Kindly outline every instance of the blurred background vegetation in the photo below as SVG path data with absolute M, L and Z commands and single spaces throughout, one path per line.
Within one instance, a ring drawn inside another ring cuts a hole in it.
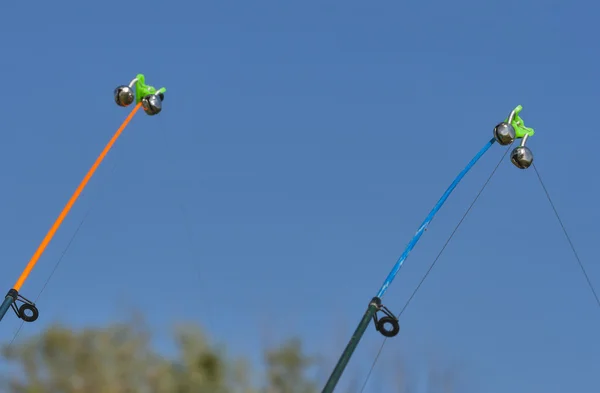
M 306 354 L 300 339 L 291 338 L 263 351 L 263 365 L 250 364 L 246 359 L 230 357 L 222 344 L 211 342 L 198 325 L 181 325 L 174 329 L 173 339 L 177 347 L 177 355 L 168 357 L 160 354 L 152 346 L 150 333 L 143 323 L 132 322 L 92 328 L 75 329 L 55 324 L 38 335 L 26 338 L 18 338 L 14 343 L 5 345 L 2 351 L 3 360 L 10 364 L 12 370 L 2 376 L 2 392 L 15 393 L 231 393 L 319 393 L 338 354 L 326 354 L 329 359 L 324 366 L 323 354 Z M 372 381 L 370 391 L 381 391 L 401 393 L 425 392 L 448 393 L 458 391 L 457 374 L 452 367 L 431 364 L 424 375 L 415 376 L 407 373 L 400 356 L 393 366 L 386 370 L 386 382 Z M 341 387 L 336 391 L 346 393 L 359 393 L 365 380 L 358 380 L 349 387 Z M 348 370 L 346 377 L 352 380 L 352 370 Z

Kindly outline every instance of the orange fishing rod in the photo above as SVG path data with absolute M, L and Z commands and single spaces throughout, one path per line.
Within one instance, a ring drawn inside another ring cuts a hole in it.
M 32 322 L 38 319 L 39 311 L 33 302 L 20 295 L 19 292 L 32 271 L 64 220 L 96 171 L 120 136 L 138 111 L 142 107 L 147 114 L 154 115 L 160 112 L 162 108 L 162 103 L 166 89 L 157 90 L 150 86 L 144 84 L 144 76 L 140 74 L 127 86 L 118 86 L 114 93 L 115 102 L 120 106 L 128 106 L 134 102 L 134 85 L 135 87 L 136 104 L 102 151 L 70 198 L 38 247 L 13 287 L 7 294 L 0 308 L 0 321 L 4 317 L 9 308 L 13 308 L 17 316 L 27 322 Z

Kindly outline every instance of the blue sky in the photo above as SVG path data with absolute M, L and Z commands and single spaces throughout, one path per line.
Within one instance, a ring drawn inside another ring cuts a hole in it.
M 23 336 L 34 334 L 57 320 L 77 326 L 98 325 L 125 318 L 131 307 L 142 311 L 157 334 L 157 345 L 169 352 L 168 333 L 174 321 L 200 322 L 216 340 L 227 342 L 231 352 L 259 359 L 260 346 L 297 334 L 304 339 L 308 349 L 328 357 L 331 367 L 365 308 L 420 223 L 454 177 L 491 136 L 493 126 L 521 103 L 526 124 L 537 130 L 530 143 L 537 164 L 594 283 L 600 287 L 600 269 L 596 262 L 600 193 L 594 173 L 600 162 L 596 116 L 600 59 L 595 48 L 599 7 L 595 2 L 519 1 L 398 2 L 330 1 L 149 1 L 141 3 L 109 1 L 97 2 L 6 3 L 2 11 L 2 139 L 0 161 L 2 184 L 2 284 L 8 291 L 85 172 L 128 112 L 113 103 L 112 90 L 142 72 L 150 84 L 168 87 L 162 114 L 153 118 L 139 113 L 113 150 L 47 250 L 22 292 L 34 299 L 87 211 L 92 210 L 39 302 L 41 319 L 23 329 Z M 467 384 L 463 392 L 595 392 L 599 383 L 600 349 L 600 314 L 533 171 L 521 171 L 505 161 L 402 319 L 402 333 L 386 345 L 385 358 L 377 367 L 378 375 L 393 379 L 396 354 L 401 353 L 418 372 L 430 355 L 459 368 Z M 504 151 L 495 145 L 461 184 L 429 228 L 386 295 L 386 305 L 398 312 Z M 363 377 L 382 338 L 371 329 L 356 353 L 344 384 Z M 1 337 L 11 337 L 19 323 L 12 315 L 0 325 Z M 374 379 L 367 390 L 378 390 Z

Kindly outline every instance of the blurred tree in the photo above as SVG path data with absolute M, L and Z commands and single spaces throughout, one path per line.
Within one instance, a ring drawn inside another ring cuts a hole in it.
M 180 326 L 175 333 L 175 341 L 178 351 L 174 359 L 169 359 L 155 352 L 152 348 L 149 333 L 139 321 L 128 324 L 116 324 L 105 328 L 73 330 L 63 326 L 52 326 L 38 336 L 4 347 L 2 353 L 3 359 L 16 367 L 18 371 L 5 375 L 3 380 L 5 387 L 1 392 L 14 393 L 319 393 L 322 382 L 311 376 L 311 371 L 317 367 L 316 357 L 306 356 L 299 339 L 292 339 L 264 352 L 265 372 L 263 383 L 257 383 L 247 362 L 242 359 L 230 359 L 222 347 L 212 345 L 200 329 L 191 325 Z M 440 393 L 454 393 L 456 369 L 440 368 L 438 364 L 429 371 L 425 391 Z M 394 379 L 387 387 L 377 385 L 377 389 L 403 393 L 424 390 L 416 389 L 403 366 L 404 362 L 398 358 L 387 364 L 394 368 L 383 373 Z M 357 379 L 357 384 L 351 390 L 356 393 L 363 381 Z M 375 377 L 371 379 L 371 383 L 380 384 L 383 380 Z
M 175 338 L 179 351 L 179 357 L 172 362 L 170 378 L 175 382 L 171 393 L 251 393 L 255 392 L 250 383 L 248 373 L 248 367 L 242 359 L 228 359 L 223 349 L 211 346 L 202 331 L 196 326 L 187 325 L 178 327 Z
M 160 393 L 169 391 L 170 386 L 165 386 L 168 390 L 162 389 L 156 381 L 163 383 L 169 375 L 169 364 L 150 350 L 148 333 L 128 325 L 116 325 L 105 329 L 87 329 L 77 332 L 62 326 L 53 326 L 37 337 L 3 348 L 3 357 L 20 368 L 19 377 L 13 374 L 8 381 L 8 391 L 16 393 L 122 393 L 145 392 Z
M 315 381 L 311 380 L 308 374 L 310 368 L 315 365 L 316 359 L 305 355 L 299 339 L 293 339 L 274 350 L 270 350 L 266 352 L 265 357 L 267 368 L 267 386 L 264 393 L 312 393 L 319 392 Z
M 38 336 L 3 348 L 2 353 L 4 360 L 17 367 L 19 371 L 5 378 L 6 389 L 2 390 L 13 393 L 259 393 L 316 393 L 315 383 L 306 380 L 305 370 L 310 364 L 309 358 L 303 355 L 299 340 L 294 340 L 266 353 L 267 375 L 265 386 L 254 388 L 250 381 L 249 366 L 241 359 L 229 359 L 222 348 L 213 347 L 199 328 L 194 326 L 181 326 L 176 330 L 175 337 L 178 353 L 176 359 L 168 359 L 152 351 L 149 334 L 137 323 L 116 325 L 100 329 L 86 329 L 75 331 L 63 326 L 52 326 Z

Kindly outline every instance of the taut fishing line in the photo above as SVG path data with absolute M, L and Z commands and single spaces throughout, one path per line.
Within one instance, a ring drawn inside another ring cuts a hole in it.
M 577 262 L 586 281 L 589 287 L 598 306 L 600 307 L 600 299 L 582 262 L 576 249 L 560 216 L 546 187 L 536 166 L 534 164 L 533 167 L 541 186 L 553 210 L 561 228 L 568 242 Z
M 183 199 L 179 193 L 175 192 L 175 196 L 176 204 L 181 215 L 183 223 L 183 228 L 186 233 L 186 237 L 188 244 L 188 249 L 191 260 L 194 260 L 200 253 L 194 241 L 194 229 L 189 217 L 189 210 Z M 163 151 L 171 151 L 177 157 L 177 150 L 176 150 L 172 143 L 171 138 L 167 137 L 166 127 L 162 118 L 158 118 L 158 123 L 160 136 L 163 138 L 164 147 Z
M 111 149 L 141 107 L 147 115 L 154 116 L 162 111 L 162 103 L 166 89 L 164 88 L 157 89 L 145 83 L 145 78 L 144 74 L 139 74 L 127 85 L 118 86 L 114 91 L 114 102 L 123 108 L 135 103 L 134 107 L 106 145 L 74 192 L 45 236 L 16 282 L 6 295 L 0 307 L 0 321 L 5 316 L 9 309 L 13 310 L 18 318 L 25 322 L 35 322 L 39 316 L 39 311 L 34 301 L 29 300 L 19 293 L 22 287 L 73 206 L 81 195 L 90 180 Z M 60 257 L 58 264 L 66 252 L 89 213 L 89 209 Z M 55 264 L 55 270 L 50 274 L 50 278 L 58 266 Z M 18 327 L 17 334 L 22 329 Z
M 82 226 L 89 215 L 93 207 L 89 207 L 88 209 L 79 223 L 60 256 L 55 263 L 53 268 L 38 294 L 33 302 L 35 304 L 37 304 L 42 294 L 48 285 L 66 254 L 73 243 Z M 19 325 L 8 345 L 10 347 L 17 338 L 25 323 L 22 319 Z
M 576 249 L 555 205 L 545 184 L 535 164 L 532 164 L 537 177 L 542 188 L 574 255 L 574 256 L 598 307 L 600 307 L 600 299 L 594 286 Z M 449 237 L 413 292 L 398 315 L 398 319 L 402 315 L 430 273 L 460 226 L 496 172 L 499 166 L 509 150 L 508 148 L 502 157 L 460 220 L 457 225 L 451 233 Z M 384 348 L 387 338 L 384 339 L 378 351 L 361 388 L 359 393 L 363 393 L 378 361 Z
M 74 242 L 81 229 L 95 207 L 94 202 L 92 201 L 74 231 L 54 265 L 53 268 L 45 281 L 41 289 L 33 302 L 35 304 L 37 304 L 43 293 L 49 284 L 67 253 Z M 18 337 L 26 321 L 22 320 L 18 327 L 8 345 L 9 348 Z M 109 171 L 108 178 L 112 178 L 117 167 L 117 161 L 112 166 L 111 170 Z M 97 199 L 100 197 L 102 193 L 106 191 L 103 187 L 97 192 L 101 193 L 93 198 Z
M 399 318 L 407 308 L 429 275 L 454 236 L 459 228 L 462 224 L 489 183 L 497 171 L 500 165 L 508 153 L 512 144 L 506 149 L 506 150 L 477 194 L 457 224 L 425 273 L 419 283 L 415 288 L 403 307 L 396 317 Z M 381 355 L 388 338 L 384 337 L 381 345 L 366 376 L 363 384 L 359 393 L 363 393 Z
M 464 177 L 476 164 L 479 160 L 496 142 L 504 146 L 511 145 L 516 139 L 520 139 L 520 145 L 514 148 L 511 153 L 511 161 L 517 168 L 526 169 L 533 163 L 533 154 L 526 144 L 527 140 L 535 134 L 534 129 L 524 126 L 524 121 L 519 115 L 523 108 L 519 104 L 509 115 L 506 119 L 495 126 L 493 132 L 493 138 L 483 146 L 456 177 L 429 213 L 394 265 L 377 293 L 370 301 L 366 310 L 348 342 L 324 387 L 321 393 L 333 393 L 334 390 L 360 341 L 364 335 L 368 326 L 373 322 L 377 331 L 387 338 L 394 337 L 400 332 L 399 318 L 384 305 L 382 299 L 404 263 L 438 212 Z

